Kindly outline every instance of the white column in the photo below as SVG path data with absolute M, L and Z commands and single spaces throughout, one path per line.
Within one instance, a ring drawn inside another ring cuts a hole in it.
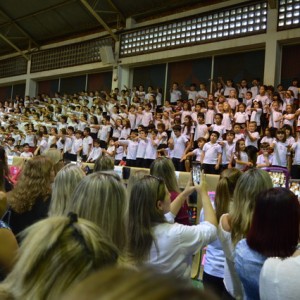
M 125 85 L 129 88 L 131 88 L 132 82 L 132 70 L 128 67 L 117 65 L 113 67 L 112 82 L 112 90 L 115 88 L 119 88 L 120 90 L 124 89 L 124 85 Z
M 278 42 L 277 37 L 277 9 L 269 9 L 268 11 L 267 30 L 265 48 L 265 57 L 264 74 L 264 78 L 263 83 L 267 85 L 271 85 L 276 86 L 280 82 L 281 76 L 281 54 L 282 50 L 281 46 Z
M 27 73 L 26 77 L 25 94 L 26 96 L 35 97 L 37 94 L 37 82 L 35 80 L 31 79 L 30 71 L 31 67 L 31 60 L 29 60 L 27 64 Z

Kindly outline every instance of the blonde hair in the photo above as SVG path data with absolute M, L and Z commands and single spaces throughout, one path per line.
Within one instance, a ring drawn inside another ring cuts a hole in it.
M 17 183 L 15 187 L 12 191 L 8 193 L 8 202 L 11 207 L 15 212 L 19 213 L 23 213 L 31 210 L 37 199 L 42 200 L 46 200 L 47 196 L 49 196 L 51 191 L 52 172 L 53 168 L 52 162 L 48 158 L 41 156 L 36 156 L 26 162 L 22 171 L 20 178 Z
M 52 195 L 51 202 L 49 210 L 49 216 L 60 215 L 67 215 L 69 207 L 69 203 L 71 199 L 73 193 L 75 189 L 81 180 L 85 175 L 81 168 L 76 165 L 72 164 L 68 164 L 61 169 L 57 174 L 54 181 L 52 189 Z
M 138 170 L 131 169 L 130 174 L 130 176 L 127 183 L 127 194 L 129 198 L 131 193 L 132 188 L 136 182 L 137 182 L 143 178 L 147 175 L 149 175 L 149 171 L 148 169 L 144 169 Z
M 216 190 L 215 203 L 217 220 L 219 220 L 221 216 L 229 211 L 230 203 L 232 201 L 232 197 L 235 189 L 236 184 L 242 173 L 241 171 L 235 168 L 230 168 L 232 169 L 226 169 L 221 173 Z
M 111 157 L 107 156 L 100 156 L 95 162 L 93 171 L 95 172 L 100 171 L 113 171 L 114 169 L 114 161 Z
M 128 221 L 128 225 L 127 229 L 129 234 L 128 238 L 127 253 L 129 259 L 139 264 L 144 262 L 148 258 L 152 244 L 155 239 L 152 228 L 154 224 L 166 222 L 163 211 L 157 208 L 157 203 L 159 200 L 164 201 L 167 193 L 164 181 L 155 177 L 148 175 L 134 184 L 132 188 L 129 200 Z
M 126 242 L 125 218 L 127 210 L 127 200 L 125 187 L 116 173 L 112 172 L 97 172 L 83 178 L 77 187 L 74 193 L 71 201 L 69 210 L 75 212 L 81 217 L 94 222 L 110 236 L 112 240 L 119 249 L 122 250 Z
M 180 193 L 180 191 L 175 173 L 175 168 L 173 163 L 170 158 L 163 157 L 159 157 L 151 164 L 150 169 L 150 174 L 164 179 L 167 188 L 169 192 L 175 192 Z
M 131 300 L 135 299 L 152 300 L 179 300 L 183 299 L 196 300 L 200 299 L 205 300 L 214 299 L 205 294 L 205 292 L 195 288 L 187 281 L 180 278 L 176 278 L 170 274 L 162 274 L 158 273 L 153 270 L 144 268 L 139 271 L 131 269 L 112 267 L 101 270 L 101 271 L 93 274 L 80 283 L 62 298 L 64 300 L 79 300 L 83 299 L 96 300 Z
M 250 228 L 253 214 L 255 206 L 255 198 L 257 194 L 264 190 L 268 189 L 272 187 L 272 182 L 270 176 L 266 171 L 259 169 L 254 169 L 249 170 L 242 175 L 239 179 L 234 190 L 232 207 L 230 213 L 231 236 L 232 242 L 234 246 L 243 238 L 246 236 Z
M 25 238 L 22 243 L 20 250 L 18 259 L 12 271 L 0 287 L 12 295 L 14 299 L 47 300 L 53 299 L 54 300 L 59 299 L 63 292 L 71 288 L 73 284 L 80 281 L 99 268 L 107 265 L 116 264 L 118 257 L 118 251 L 107 236 L 93 223 L 83 219 L 76 220 L 73 213 L 72 217 L 54 217 L 46 219 L 36 223 L 27 229 L 23 234 Z

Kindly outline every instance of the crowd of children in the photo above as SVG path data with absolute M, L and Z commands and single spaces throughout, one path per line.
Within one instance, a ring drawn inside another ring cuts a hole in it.
M 276 87 L 262 85 L 255 79 L 249 87 L 245 79 L 234 85 L 232 79 L 225 82 L 219 77 L 217 82 L 211 81 L 211 93 L 207 92 L 205 85 L 201 83 L 198 92 L 195 84 L 180 88 L 178 83 L 173 83 L 170 92 L 164 101 L 161 89 L 154 90 L 151 86 L 145 91 L 143 85 L 120 91 L 116 89 L 110 94 L 103 91 L 68 95 L 55 94 L 54 99 L 42 94 L 32 98 L 26 96 L 23 100 L 20 96 L 0 104 L 1 133 L 0 138 L 5 147 L 7 155 L 19 156 L 27 158 L 44 153 L 50 148 L 58 148 L 63 154 L 64 160 L 94 162 L 103 154 L 114 158 L 116 165 L 147 167 L 159 156 L 166 156 L 172 159 L 177 171 L 189 171 L 191 157 L 201 164 L 206 173 L 218 174 L 223 170 L 234 166 L 243 171 L 253 166 L 264 167 L 273 165 L 289 168 L 293 178 L 300 178 L 300 118 L 298 81 L 294 79 L 286 91 L 280 84 Z

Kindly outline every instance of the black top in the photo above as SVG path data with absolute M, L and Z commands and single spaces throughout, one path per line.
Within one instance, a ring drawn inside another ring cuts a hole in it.
M 37 199 L 31 210 L 20 214 L 16 212 L 11 208 L 9 208 L 9 210 L 6 215 L 4 221 L 6 221 L 9 225 L 14 234 L 16 235 L 22 231 L 26 228 L 38 221 L 47 217 L 51 198 L 49 195 L 45 200 L 41 199 Z

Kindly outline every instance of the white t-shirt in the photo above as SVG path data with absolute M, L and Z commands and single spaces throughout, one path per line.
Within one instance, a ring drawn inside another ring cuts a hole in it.
M 37 146 L 40 147 L 40 154 L 44 153 L 48 148 L 48 144 L 45 138 L 42 138 L 42 140 L 38 141 Z
M 299 88 L 294 86 L 291 86 L 287 89 L 293 91 L 294 95 L 294 98 L 297 99 L 298 99 Z
M 228 113 L 223 112 L 225 113 L 223 113 L 222 126 L 223 124 L 226 130 L 231 130 L 232 128 L 231 115 Z
M 270 258 L 266 260 L 261 271 L 259 283 L 260 297 L 261 300 L 299 300 L 300 290 L 299 280 L 300 274 L 300 255 L 295 257 L 290 257 L 286 259 L 274 258 Z
M 176 101 L 181 99 L 181 95 L 182 95 L 180 91 L 178 90 L 173 90 L 173 88 L 170 94 L 170 101 L 172 104 L 176 103 Z
M 155 139 L 154 141 L 150 138 L 148 138 L 148 142 L 146 147 L 145 154 L 144 158 L 147 159 L 156 159 L 157 157 L 157 146 L 159 142 L 158 139 Z
M 235 107 L 239 105 L 239 103 L 238 99 L 234 98 L 227 98 L 227 101 L 233 111 L 234 110 L 237 108 Z
M 249 161 L 247 153 L 245 151 L 241 151 L 240 153 L 240 157 L 239 161 L 247 162 Z M 246 165 L 242 164 L 236 162 L 235 167 L 237 169 L 241 170 L 245 169 Z M 238 158 L 236 154 L 234 156 L 235 161 L 236 160 L 238 159 Z
M 73 154 L 77 154 L 78 151 L 81 146 L 82 148 L 83 142 L 83 141 L 80 137 L 79 139 L 75 138 L 74 140 L 73 138 L 73 142 L 71 150 L 71 152 L 69 153 Z
M 96 148 L 98 147 L 93 147 L 89 155 L 87 160 L 89 161 L 90 160 L 94 161 L 98 159 L 102 154 L 102 149 L 100 147 Z
M 186 143 L 188 140 L 187 136 L 183 134 L 182 135 L 178 137 L 174 136 L 173 139 L 174 143 L 173 156 L 174 158 L 178 158 L 180 159 L 184 153 L 186 147 Z
M 20 157 L 25 158 L 32 158 L 33 157 L 33 153 L 31 152 L 22 152 L 20 156 Z
M 216 165 L 218 161 L 218 155 L 222 153 L 222 147 L 217 143 L 213 144 L 210 142 L 209 142 L 204 145 L 203 150 L 205 154 L 204 158 L 203 163 L 207 164 L 211 164 Z
M 230 144 L 226 141 L 222 142 L 224 143 L 222 149 L 222 164 L 224 165 L 229 164 L 230 161 L 233 154 L 235 150 L 235 143 Z
M 205 137 L 208 133 L 208 129 L 206 124 L 197 124 L 195 128 L 194 136 L 194 140 L 195 142 L 198 138 L 202 137 Z
M 138 147 L 138 141 L 126 140 L 122 140 L 118 141 L 120 145 L 126 145 L 127 147 L 127 159 L 134 160 L 136 160 L 137 153 Z
M 248 120 L 248 114 L 247 116 L 246 112 L 236 112 L 234 116 L 236 124 L 237 123 L 245 124 Z
M 89 153 L 90 145 L 94 144 L 93 143 L 93 140 L 91 136 L 87 136 L 86 138 L 85 136 L 82 142 L 82 154 L 84 155 L 88 155 Z
M 137 151 L 136 157 L 139 158 L 144 158 L 148 142 L 148 139 L 144 140 L 143 139 L 139 139 Z
M 287 147 L 288 145 L 285 141 L 284 143 L 277 141 L 276 141 L 272 144 L 274 145 L 273 164 L 274 165 L 283 167 L 287 167 Z
M 199 148 L 197 148 L 192 151 L 193 153 L 196 157 L 196 161 L 199 162 L 201 161 L 201 157 L 202 153 L 203 150 Z
M 280 122 L 279 118 L 283 117 L 282 116 L 282 113 L 278 111 L 276 111 L 272 109 L 271 108 L 271 112 L 269 120 L 269 127 L 273 127 L 279 129 L 280 127 Z
M 213 109 L 208 109 L 205 113 L 205 124 L 213 124 L 214 120 L 215 112 Z
M 246 147 L 249 146 L 253 146 L 257 148 L 258 148 L 258 141 L 260 137 L 259 133 L 255 131 L 256 132 L 248 132 L 248 133 L 245 138 L 245 143 Z M 249 137 L 250 134 L 252 138 L 256 138 L 256 140 L 255 141 L 251 141 Z
M 102 125 L 100 128 L 99 132 L 98 130 L 98 138 L 103 141 L 107 142 L 108 140 L 109 134 L 111 130 L 111 125 Z
M 266 164 L 267 162 L 266 158 L 263 154 L 259 154 L 261 155 L 258 155 L 257 159 L 256 164 Z M 269 155 L 268 157 L 268 161 L 272 166 L 273 160 L 273 155 Z
M 270 104 L 271 102 L 267 95 L 264 95 L 262 96 L 258 94 L 257 97 L 256 95 L 254 100 L 256 101 L 260 101 L 262 103 L 263 113 L 266 113 L 267 111 L 265 107 L 265 106 Z
M 148 112 L 144 111 L 142 116 L 142 120 L 141 123 L 144 127 L 148 127 L 150 122 L 151 121 L 153 120 L 153 116 L 151 112 Z
M 146 264 L 154 268 L 161 273 L 173 274 L 179 278 L 190 278 L 192 255 L 211 242 L 216 239 L 217 233 L 216 227 L 208 222 L 204 222 L 200 224 L 192 226 L 188 226 L 176 223 L 172 224 L 168 223 L 162 223 L 152 227 L 155 241 L 152 246 L 150 252 L 150 257 Z
M 192 91 L 190 90 L 185 91 L 187 92 L 188 98 L 188 99 L 192 99 L 195 103 L 196 97 L 198 92 L 196 90 Z
M 256 111 L 252 111 L 251 114 L 250 121 L 255 121 L 257 126 L 260 126 L 261 122 L 260 120 L 262 112 L 262 110 L 263 109 L 260 108 L 256 109 Z

